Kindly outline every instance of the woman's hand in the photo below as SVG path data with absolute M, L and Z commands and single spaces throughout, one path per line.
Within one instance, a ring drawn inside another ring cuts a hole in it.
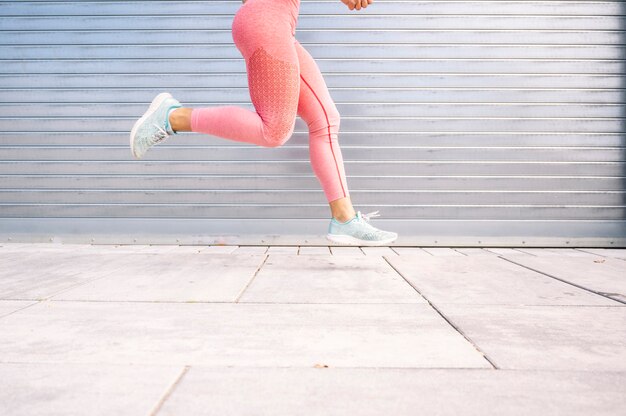
M 350 10 L 354 10 L 355 9 L 359 10 L 362 8 L 366 8 L 369 4 L 373 3 L 373 0 L 341 0 L 343 3 L 347 5 Z

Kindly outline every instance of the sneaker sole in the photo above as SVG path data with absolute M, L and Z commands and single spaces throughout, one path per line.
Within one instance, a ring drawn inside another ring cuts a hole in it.
M 130 142 L 131 152 L 134 158 L 141 159 L 135 154 L 134 140 L 137 130 L 142 123 L 155 112 L 164 100 L 172 97 L 170 93 L 165 92 L 157 95 L 152 101 L 148 109 L 143 116 L 138 119 L 131 130 L 130 137 Z
M 392 238 L 384 240 L 374 241 L 357 239 L 357 238 L 347 235 L 343 235 L 327 234 L 326 238 L 331 241 L 342 245 L 365 246 L 377 246 L 389 244 L 397 239 L 397 237 Z

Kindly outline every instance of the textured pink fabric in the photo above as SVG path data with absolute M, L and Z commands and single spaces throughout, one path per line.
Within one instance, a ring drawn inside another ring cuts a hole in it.
M 280 146 L 290 138 L 294 129 L 297 114 L 308 124 L 310 159 L 312 168 L 320 183 L 329 202 L 349 195 L 341 151 L 338 142 L 340 116 L 318 66 L 312 57 L 295 38 L 295 32 L 300 4 L 300 0 L 247 0 L 236 13 L 232 23 L 232 36 L 236 46 L 245 59 L 250 97 L 256 111 L 236 106 L 223 106 L 192 109 L 191 117 L 191 131 L 209 134 L 227 139 L 270 147 Z

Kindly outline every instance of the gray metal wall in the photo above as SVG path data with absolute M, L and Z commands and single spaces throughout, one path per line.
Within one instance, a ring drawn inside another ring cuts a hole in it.
M 340 139 L 353 201 L 361 212 L 381 210 L 373 224 L 401 233 L 398 245 L 486 245 L 625 246 L 624 6 L 622 2 L 552 1 L 377 1 L 365 10 L 351 12 L 339 1 L 303 1 L 296 36 L 317 60 L 342 115 Z M 264 148 L 191 133 L 182 134 L 156 147 L 141 161 L 132 160 L 128 145 L 129 129 L 157 92 L 169 91 L 187 107 L 237 104 L 251 109 L 244 62 L 232 42 L 230 30 L 233 15 L 242 3 L 237 1 L 120 1 L 0 2 L 0 239 L 16 241 L 46 240 L 110 242 L 253 243 L 322 243 L 330 215 L 326 201 L 309 164 L 306 124 L 298 118 L 295 135 L 282 148 Z

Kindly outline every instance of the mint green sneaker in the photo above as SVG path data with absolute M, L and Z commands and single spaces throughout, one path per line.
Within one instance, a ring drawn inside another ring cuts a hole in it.
M 347 222 L 342 223 L 333 218 L 331 219 L 328 230 L 327 239 L 336 243 L 345 245 L 368 246 L 378 246 L 388 244 L 397 239 L 398 234 L 394 232 L 384 231 L 374 227 L 369 223 L 370 217 L 379 216 L 377 211 L 365 215 L 358 210 L 356 216 Z
M 161 142 L 175 133 L 171 128 L 169 121 L 169 111 L 177 108 L 182 107 L 179 101 L 175 99 L 168 93 L 164 92 L 157 95 L 152 101 L 148 109 L 144 115 L 135 122 L 130 134 L 130 142 L 131 152 L 134 157 L 138 159 L 142 158 L 149 148 L 156 144 Z

